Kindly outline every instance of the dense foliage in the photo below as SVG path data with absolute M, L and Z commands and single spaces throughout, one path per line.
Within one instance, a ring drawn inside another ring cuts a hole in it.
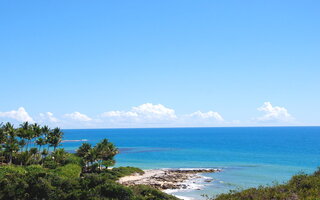
M 146 186 L 126 187 L 115 182 L 117 178 L 128 174 L 128 172 L 140 172 L 140 169 L 121 167 L 123 168 L 106 169 L 100 173 L 89 173 L 81 174 L 81 167 L 75 164 L 67 164 L 67 165 L 59 167 L 54 170 L 45 168 L 39 165 L 21 166 L 8 165 L 0 167 L 0 199 L 8 199 L 27 200 L 31 199 L 74 200 L 96 200 L 100 199 L 139 200 L 159 200 L 164 199 L 171 200 L 175 200 L 176 198 Z
M 115 182 L 121 177 L 135 173 L 144 173 L 141 169 L 130 167 L 122 167 L 109 169 L 115 162 L 114 157 L 118 152 L 117 148 L 111 143 L 105 139 L 93 147 L 89 144 L 85 143 L 78 149 L 76 154 L 67 153 L 64 149 L 57 148 L 61 143 L 63 135 L 62 131 L 58 128 L 50 130 L 47 126 L 41 127 L 36 124 L 26 123 L 21 124 L 19 128 L 15 128 L 12 124 L 8 123 L 0 126 L 0 199 L 23 200 L 110 200 L 177 200 L 177 198 L 147 186 L 141 186 L 127 187 Z M 49 147 L 53 147 L 51 152 Z
M 84 168 L 83 167 L 84 172 L 94 172 L 101 171 L 102 167 L 104 167 L 113 166 L 115 162 L 114 157 L 118 152 L 117 148 L 111 143 L 106 139 L 104 139 L 99 143 L 93 147 L 88 143 L 83 143 L 79 148 L 77 151 L 77 155 L 82 158 L 83 162 Z
M 316 172 L 310 175 L 304 174 L 299 174 L 294 176 L 285 184 L 276 185 L 272 186 L 264 187 L 263 186 L 256 188 L 251 188 L 240 192 L 232 191 L 228 194 L 223 194 L 218 196 L 215 200 L 275 200 L 320 200 L 320 167 Z
M 16 128 L 9 122 L 4 125 L 0 123 L 0 164 L 32 165 L 33 164 L 44 164 L 44 162 L 51 162 L 57 164 L 62 160 L 61 156 L 65 156 L 66 152 L 62 149 L 56 151 L 62 140 L 63 132 L 58 128 L 50 129 L 46 126 L 41 127 L 37 124 L 30 124 L 27 122 L 21 124 L 19 128 Z M 54 150 L 51 152 L 51 156 L 49 156 L 51 146 Z

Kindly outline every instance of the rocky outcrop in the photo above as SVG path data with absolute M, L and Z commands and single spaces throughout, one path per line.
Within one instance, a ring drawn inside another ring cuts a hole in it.
M 119 182 L 124 185 L 148 185 L 154 188 L 162 190 L 171 189 L 187 189 L 188 185 L 184 183 L 185 181 L 191 179 L 196 178 L 200 175 L 198 174 L 209 173 L 214 173 L 222 171 L 219 169 L 162 169 L 160 170 L 147 170 L 146 169 L 145 174 L 141 175 L 136 174 L 136 175 L 120 178 Z M 205 180 L 208 181 L 210 180 Z

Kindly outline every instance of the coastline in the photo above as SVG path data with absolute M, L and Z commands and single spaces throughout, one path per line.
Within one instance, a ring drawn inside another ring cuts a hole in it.
M 201 190 L 201 185 L 196 184 L 196 180 L 203 179 L 203 183 L 204 182 L 208 183 L 213 181 L 213 179 L 203 176 L 203 174 L 210 173 L 217 173 L 222 171 L 221 169 L 205 168 L 182 168 L 178 169 L 154 169 L 144 170 L 143 174 L 136 173 L 128 176 L 123 177 L 118 180 L 119 183 L 127 186 L 138 185 L 147 185 L 157 189 L 161 190 L 166 193 L 174 195 L 173 193 L 178 190 Z M 183 199 L 193 199 L 186 197 L 177 195 L 178 198 Z

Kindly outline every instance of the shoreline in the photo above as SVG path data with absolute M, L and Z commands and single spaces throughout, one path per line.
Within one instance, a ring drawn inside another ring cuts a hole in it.
M 194 180 L 201 178 L 205 178 L 200 174 L 213 173 L 217 173 L 222 171 L 221 169 L 211 168 L 181 168 L 179 169 L 158 169 L 144 170 L 144 174 L 138 174 L 138 173 L 123 177 L 118 180 L 120 184 L 128 186 L 137 185 L 147 185 L 160 190 L 169 194 L 171 194 L 176 190 L 201 190 L 197 187 L 195 187 Z M 208 183 L 213 181 L 213 179 L 204 179 L 204 182 Z

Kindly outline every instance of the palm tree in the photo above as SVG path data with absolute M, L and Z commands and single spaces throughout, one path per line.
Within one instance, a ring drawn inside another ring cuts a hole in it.
M 0 145 L 2 145 L 5 141 L 6 136 L 5 138 L 5 136 L 4 127 L 2 123 L 0 123 Z
M 36 123 L 29 125 L 29 131 L 27 133 L 28 143 L 31 145 L 32 144 L 34 139 L 40 136 L 42 132 L 41 131 L 41 127 Z
M 85 171 L 87 169 L 89 160 L 88 157 L 89 159 L 89 152 L 91 149 L 91 144 L 87 143 L 82 143 L 82 144 L 77 150 L 76 154 L 81 158 L 82 158 L 83 161 L 85 166 L 84 167 Z
M 27 122 L 22 122 L 24 123 L 20 124 L 19 134 L 17 135 L 22 138 L 27 140 L 26 147 L 26 151 L 28 151 L 29 144 L 32 137 L 31 124 L 30 126 L 29 122 L 25 121 Z
M 82 143 L 82 144 L 77 150 L 77 155 L 82 158 L 86 157 L 87 156 L 89 151 L 91 148 L 91 144 L 84 142 L 86 143 Z
M 63 164 L 63 162 L 65 162 L 67 156 L 67 152 L 62 148 L 63 149 L 59 149 L 53 152 L 52 155 L 53 158 L 56 163 Z
M 57 146 L 59 146 L 62 140 L 63 134 L 63 132 L 59 129 L 61 128 L 54 128 L 52 131 L 52 136 L 50 140 L 50 145 L 54 147 L 54 151 L 56 150 Z
M 44 139 L 42 138 L 38 138 L 36 141 L 36 143 L 39 147 L 39 153 L 41 151 L 41 147 L 46 144 Z
M 47 148 L 47 152 L 49 152 L 50 145 L 50 141 L 52 137 L 51 134 L 52 133 L 51 129 L 47 126 L 43 126 L 42 129 L 42 133 L 44 136 L 44 145 L 48 145 Z
M 45 157 L 48 155 L 48 150 L 47 149 L 43 149 L 43 151 L 41 153 L 42 156 Z
M 2 146 L 4 143 L 6 139 L 6 137 L 3 125 L 4 124 L 0 123 L 0 154 L 2 151 Z
M 0 163 L 4 163 L 3 162 L 5 158 L 3 155 L 3 146 L 5 142 L 6 138 L 5 131 L 4 133 L 3 123 L 0 123 Z
M 33 161 L 31 164 L 34 164 L 39 162 L 39 159 L 40 155 L 38 153 L 38 149 L 36 148 L 30 148 L 30 152 L 29 150 L 30 154 L 30 161 L 28 162 Z
M 33 133 L 33 137 L 40 137 L 42 133 L 42 128 L 36 123 L 35 123 L 31 126 Z
M 13 154 L 19 151 L 19 147 L 18 140 L 16 138 L 16 130 L 12 124 L 8 122 L 9 123 L 6 123 L 4 127 L 4 131 L 7 136 L 4 146 L 5 151 L 4 149 L 5 154 L 7 154 L 9 158 L 9 164 L 12 164 Z
M 103 139 L 101 142 L 96 145 L 97 155 L 99 167 L 99 169 L 101 169 L 101 165 L 103 165 L 106 167 L 114 165 L 115 161 L 114 160 L 114 156 L 119 153 L 118 149 L 110 142 L 106 139 Z
M 94 166 L 92 165 L 97 161 L 98 157 L 98 154 L 96 148 L 92 148 L 88 151 L 87 160 L 90 164 L 90 166 Z
M 26 145 L 26 141 L 23 139 L 22 139 L 18 142 L 21 153 L 23 151 L 23 147 Z

